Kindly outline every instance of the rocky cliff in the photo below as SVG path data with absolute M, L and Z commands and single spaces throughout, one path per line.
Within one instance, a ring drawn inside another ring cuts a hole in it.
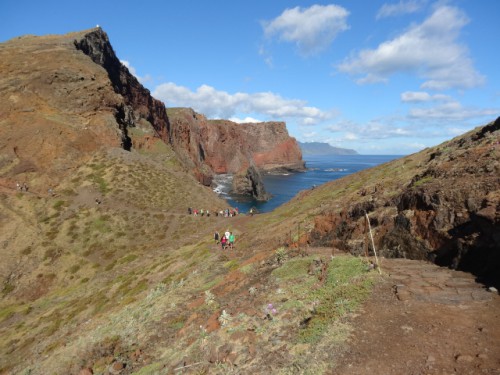
M 240 124 L 225 120 L 210 120 L 188 108 L 168 108 L 168 113 L 171 129 L 171 143 L 184 162 L 194 171 L 200 171 L 199 180 L 209 184 L 213 173 L 228 173 L 248 176 L 248 185 L 262 184 L 252 179 L 258 178 L 258 174 L 246 171 L 253 165 L 261 171 L 304 170 L 304 164 L 299 146 L 294 138 L 290 137 L 284 122 L 271 122 Z M 237 191 L 241 193 L 244 189 Z
M 364 179 L 361 172 L 357 182 L 357 197 L 351 201 L 346 199 L 335 208 L 316 217 L 314 229 L 310 233 L 309 241 L 313 244 L 321 244 L 331 246 L 357 254 L 361 254 L 368 250 L 366 214 L 369 216 L 376 247 L 383 256 L 431 260 L 437 264 L 474 273 L 482 281 L 500 285 L 500 179 L 500 119 L 439 146 L 408 157 L 385 167 L 385 173 L 391 172 L 391 177 L 379 172 L 379 180 L 358 184 Z M 410 178 L 407 182 L 401 177 Z M 391 178 L 390 184 L 385 182 Z
M 106 70 L 115 91 L 123 96 L 125 104 L 119 107 L 116 117 L 123 135 L 122 144 L 127 150 L 133 145 L 126 130 L 142 120 L 152 126 L 156 135 L 166 142 L 172 144 L 182 160 L 205 186 L 210 184 L 214 173 L 236 173 L 243 177 L 249 185 L 253 186 L 252 195 L 259 199 L 267 199 L 259 172 L 248 168 L 252 165 L 261 170 L 295 170 L 304 168 L 300 150 L 295 140 L 289 136 L 284 123 L 276 122 L 253 124 L 237 124 L 226 120 L 219 121 L 209 120 L 189 109 L 175 109 L 169 111 L 170 119 L 162 102 L 151 97 L 150 92 L 141 85 L 118 60 L 105 33 L 99 27 L 75 40 L 75 46 Z M 248 194 L 249 189 L 237 189 L 242 184 L 235 184 L 236 193 Z
M 0 82 L 2 107 L 0 111 L 0 135 L 5 141 L 0 147 L 2 161 L 11 172 L 9 176 L 23 179 L 32 178 L 25 173 L 55 169 L 69 171 L 83 159 L 88 158 L 91 152 L 103 147 L 118 146 L 127 149 L 149 147 L 159 140 L 172 145 L 182 161 L 203 184 L 210 185 L 214 173 L 236 173 L 257 177 L 255 173 L 245 174 L 251 163 L 261 170 L 303 168 L 300 150 L 295 140 L 289 137 L 284 123 L 238 124 L 228 121 L 211 121 L 189 109 L 174 109 L 170 111 L 171 121 L 163 103 L 153 98 L 150 94 L 118 59 L 105 32 L 98 27 L 93 29 L 61 36 L 23 37 L 13 39 L 0 45 Z M 252 184 L 262 185 L 262 181 L 249 181 Z
M 168 141 L 168 121 L 164 104 L 151 97 L 149 93 L 128 71 L 118 60 L 105 33 L 99 27 L 90 30 L 62 35 L 18 37 L 0 45 L 0 99 L 2 103 L 0 110 L 0 136 L 3 141 L 0 148 L 4 177 L 8 179 L 27 179 L 31 185 L 54 183 L 90 157 L 93 152 L 102 148 L 119 147 L 129 150 L 133 147 L 133 140 L 129 133 L 131 128 L 138 126 L 149 129 L 152 135 Z
M 160 101 L 153 98 L 148 90 L 141 85 L 138 81 L 119 60 L 113 50 L 106 33 L 99 27 L 91 31 L 85 33 L 74 40 L 75 47 L 80 50 L 90 57 L 95 63 L 101 66 L 106 70 L 115 92 L 121 95 L 124 99 L 124 104 L 119 107 L 116 116 L 118 122 L 124 134 L 123 144 L 125 149 L 130 149 L 131 145 L 130 139 L 127 138 L 127 128 L 132 127 L 141 121 L 145 121 L 153 127 L 157 135 L 167 143 L 169 139 L 169 125 L 164 104 Z
M 252 164 L 244 173 L 239 173 L 234 176 L 232 186 L 233 194 L 239 194 L 253 197 L 255 200 L 264 201 L 270 199 L 271 197 L 266 191 L 264 186 L 262 177 L 258 169 Z

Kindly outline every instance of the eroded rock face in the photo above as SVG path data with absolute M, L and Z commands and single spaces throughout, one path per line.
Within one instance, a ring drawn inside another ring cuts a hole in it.
M 295 139 L 290 137 L 283 122 L 268 122 L 253 124 L 239 124 L 225 120 L 210 120 L 188 108 L 168 108 L 168 114 L 171 128 L 171 143 L 184 162 L 193 169 L 201 170 L 203 174 L 218 173 L 245 174 L 251 165 L 262 171 L 285 170 L 304 170 L 304 164 L 300 149 Z
M 0 110 L 0 135 L 5 142 L 0 147 L 0 156 L 8 165 L 5 170 L 7 176 L 25 178 L 26 173 L 40 172 L 43 185 L 45 177 L 54 182 L 61 176 L 70 172 L 73 166 L 89 158 L 92 152 L 103 147 L 121 147 L 129 151 L 133 145 L 129 133 L 130 128 L 139 125 L 148 126 L 155 131 L 155 136 L 168 142 L 168 120 L 163 103 L 152 98 L 150 94 L 117 58 L 105 32 L 99 28 L 63 35 L 18 37 L 0 45 L 0 99 L 2 103 Z
M 315 226 L 308 239 L 311 243 L 326 246 L 331 246 L 357 254 L 363 254 L 368 248 L 368 238 L 365 212 L 369 215 L 376 247 L 381 255 L 389 257 L 401 257 L 415 259 L 428 259 L 440 265 L 473 273 L 482 281 L 500 286 L 500 178 L 500 119 L 432 149 L 420 153 L 424 161 L 405 188 L 395 194 L 384 194 L 383 188 L 368 190 L 361 188 L 357 202 L 347 202 L 338 210 L 316 217 Z
M 95 63 L 103 67 L 107 73 L 115 91 L 123 96 L 125 104 L 118 108 L 117 119 L 124 134 L 123 144 L 125 149 L 130 149 L 131 143 L 127 134 L 127 127 L 134 126 L 141 120 L 147 121 L 154 128 L 156 135 L 167 143 L 169 142 L 169 125 L 164 104 L 151 96 L 149 90 L 143 87 L 140 83 L 118 59 L 110 43 L 107 34 L 99 27 L 83 34 L 74 40 L 75 47 L 80 50 L 90 57 Z
M 60 176 L 71 172 L 73 166 L 88 158 L 92 152 L 102 147 L 120 147 L 125 136 L 117 123 L 116 114 L 119 108 L 125 104 L 122 97 L 115 92 L 104 69 L 93 62 L 84 54 L 75 48 L 73 41 L 86 33 L 74 33 L 63 36 L 22 37 L 0 44 L 0 136 L 3 141 L 0 147 L 1 158 L 4 162 L 4 176 L 11 178 L 19 175 L 24 177 L 29 173 L 38 173 L 50 174 L 52 182 Z
M 261 201 L 266 201 L 270 199 L 270 195 L 266 192 L 261 174 L 256 167 L 252 165 L 242 174 L 238 174 L 233 177 L 232 188 L 233 194 L 237 194 L 251 196 L 256 200 Z
M 101 147 L 121 147 L 127 150 L 144 147 L 159 139 L 174 147 L 181 160 L 202 184 L 210 185 L 214 173 L 245 174 L 251 164 L 260 170 L 285 169 L 303 169 L 304 165 L 298 145 L 288 134 L 284 123 L 238 124 L 228 121 L 210 121 L 188 109 L 174 109 L 170 111 L 175 124 L 171 126 L 164 103 L 153 98 L 150 94 L 118 59 L 105 32 L 98 27 L 90 30 L 63 35 L 19 37 L 0 45 L 0 99 L 2 103 L 0 110 L 0 136 L 5 142 L 0 147 L 0 159 L 10 177 L 44 171 L 44 175 L 70 173 L 72 166 L 80 163 Z M 132 135 L 131 128 L 143 129 L 145 136 Z M 255 179 L 247 178 L 248 182 L 255 184 Z M 44 186 L 48 181 L 40 181 Z M 259 177 L 253 173 L 248 176 Z

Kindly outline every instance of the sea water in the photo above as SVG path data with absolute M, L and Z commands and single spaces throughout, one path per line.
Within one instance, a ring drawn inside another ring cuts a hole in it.
M 348 175 L 364 169 L 370 168 L 401 157 L 398 155 L 335 155 L 333 156 L 305 156 L 304 159 L 306 163 L 306 171 L 300 172 L 281 174 L 264 174 L 263 177 L 266 191 L 272 195 L 271 200 L 264 202 L 259 202 L 247 197 L 236 196 L 230 195 L 231 183 L 231 175 L 217 175 L 214 181 L 216 186 L 214 189 L 220 196 L 228 201 L 228 206 L 238 208 L 239 212 L 247 213 L 252 207 L 261 213 L 270 211 L 292 199 L 299 192 Z

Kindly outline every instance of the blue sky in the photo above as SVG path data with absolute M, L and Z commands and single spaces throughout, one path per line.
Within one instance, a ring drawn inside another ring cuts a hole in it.
M 100 25 L 108 35 L 117 55 L 152 93 L 168 106 L 189 106 L 210 118 L 225 118 L 237 121 L 285 121 L 290 134 L 300 141 L 322 141 L 338 147 L 352 148 L 362 154 L 409 154 L 437 144 L 492 120 L 500 115 L 500 72 L 498 62 L 500 0 L 388 0 L 288 1 L 274 0 L 232 1 L 228 0 L 140 1 L 21 1 L 1 0 L 0 42 L 25 34 L 60 34 L 87 29 Z

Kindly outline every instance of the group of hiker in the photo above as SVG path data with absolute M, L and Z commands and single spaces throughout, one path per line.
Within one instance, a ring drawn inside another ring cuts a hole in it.
M 223 233 L 221 237 L 218 231 L 215 231 L 214 236 L 215 244 L 218 245 L 220 244 L 223 251 L 224 250 L 228 249 L 233 250 L 234 248 L 234 243 L 236 239 L 233 232 L 230 232 L 229 229 Z
M 216 244 L 217 245 L 221 245 L 222 250 L 229 249 L 234 249 L 235 245 L 235 235 L 227 229 L 220 238 L 220 233 L 216 230 L 214 233 L 214 240 Z
M 239 214 L 238 208 L 232 209 L 226 208 L 228 209 L 222 210 L 215 210 L 213 211 L 215 216 L 227 217 L 231 217 L 235 216 Z M 212 213 L 208 210 L 200 209 L 200 210 L 189 207 L 188 210 L 188 215 L 199 216 L 205 216 L 210 217 Z
M 16 189 L 19 191 L 23 191 L 27 192 L 28 190 L 28 186 L 25 182 L 21 184 L 18 182 L 16 182 Z

